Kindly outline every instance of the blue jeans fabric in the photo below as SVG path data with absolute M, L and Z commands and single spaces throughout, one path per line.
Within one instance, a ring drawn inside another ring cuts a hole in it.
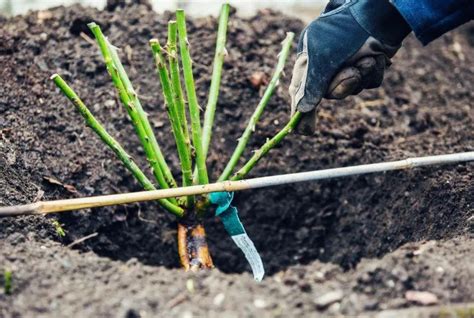
M 389 0 L 398 10 L 410 26 L 419 40 L 425 45 L 447 32 L 473 19 L 474 17 L 474 0 Z

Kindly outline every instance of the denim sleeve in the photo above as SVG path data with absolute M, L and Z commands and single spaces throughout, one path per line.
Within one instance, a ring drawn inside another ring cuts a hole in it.
M 447 32 L 474 18 L 474 0 L 389 0 L 398 10 L 410 26 L 419 40 L 425 45 Z

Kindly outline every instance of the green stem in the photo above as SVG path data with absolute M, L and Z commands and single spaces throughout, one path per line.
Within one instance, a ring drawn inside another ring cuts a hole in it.
M 113 82 L 119 93 L 120 98 L 126 109 L 130 117 L 139 138 L 143 146 L 148 160 L 152 168 L 154 174 L 161 188 L 177 187 L 176 183 L 162 153 L 145 112 L 142 107 L 137 95 L 121 63 L 115 48 L 110 45 L 98 25 L 94 23 L 87 24 L 95 36 L 107 67 L 108 71 L 112 78 Z
M 192 63 L 188 46 L 185 15 L 183 10 L 177 10 L 176 14 L 182 64 L 189 109 L 191 122 L 192 140 L 196 156 L 196 164 L 198 172 L 198 184 L 208 184 L 209 182 L 206 164 L 206 159 L 204 155 L 201 131 L 200 114 L 200 109 L 196 94 L 192 68 Z
M 219 21 L 217 37 L 212 76 L 208 101 L 204 117 L 203 130 L 202 135 L 204 156 L 207 157 L 209 147 L 212 134 L 212 130 L 218 98 L 224 60 L 226 53 L 226 48 L 225 50 L 230 5 L 226 3 L 222 5 Z
M 168 24 L 168 40 L 167 44 L 168 52 L 168 56 L 170 71 L 171 82 L 173 87 L 174 99 L 178 113 L 181 126 L 184 134 L 185 140 L 188 146 L 188 151 L 190 152 L 191 145 L 188 126 L 186 115 L 185 104 L 181 82 L 180 75 L 179 65 L 178 61 L 177 42 L 177 28 L 176 21 L 170 21 Z
M 274 137 L 269 140 L 257 150 L 254 154 L 244 166 L 229 179 L 235 181 L 243 179 L 256 165 L 262 157 L 263 157 L 272 149 L 276 146 L 296 127 L 300 120 L 302 115 L 300 112 L 296 112 L 284 128 L 277 133 Z
M 168 113 L 176 143 L 181 164 L 183 180 L 183 185 L 188 186 L 192 185 L 192 162 L 188 146 L 183 132 L 174 98 L 174 93 L 170 83 L 169 74 L 166 65 L 166 61 L 163 55 L 163 50 L 157 39 L 150 40 L 150 45 L 152 49 L 158 72 L 158 74 L 164 95 Z M 192 196 L 188 198 L 187 206 L 192 206 L 193 202 L 193 197 Z
M 51 78 L 68 99 L 73 103 L 85 120 L 87 124 L 100 138 L 117 156 L 121 160 L 124 165 L 133 175 L 145 190 L 155 190 L 155 188 L 151 181 L 145 175 L 131 158 L 131 157 L 122 147 L 104 128 L 96 119 L 78 96 L 73 90 L 58 74 L 54 74 Z M 158 200 L 165 209 L 179 217 L 184 216 L 184 210 L 166 199 Z
M 223 172 L 217 181 L 222 181 L 227 180 L 232 173 L 239 161 L 239 160 L 243 153 L 251 136 L 255 129 L 255 127 L 261 116 L 265 108 L 274 92 L 282 73 L 283 73 L 286 61 L 289 55 L 294 36 L 294 33 L 288 33 L 285 39 L 282 43 L 282 49 L 279 55 L 279 59 L 273 76 L 262 98 L 251 117 L 241 137 L 238 139 L 239 141 L 232 155 Z
M 156 137 L 149 121 L 147 113 L 144 111 L 140 101 L 139 102 L 138 96 L 134 89 L 122 64 L 117 53 L 117 51 L 113 46 L 109 44 L 110 51 L 111 51 L 114 64 L 117 68 L 119 75 L 123 82 L 125 87 L 135 106 L 139 117 L 139 119 L 143 126 L 147 135 L 149 143 L 151 144 L 153 150 L 153 154 L 156 154 L 156 156 L 153 160 L 157 161 L 160 167 L 166 181 L 170 187 L 177 187 L 177 184 L 174 178 L 156 139 Z

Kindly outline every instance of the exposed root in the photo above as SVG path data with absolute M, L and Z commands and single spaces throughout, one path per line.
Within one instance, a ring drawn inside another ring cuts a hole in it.
M 188 270 L 197 271 L 203 269 L 209 269 L 214 267 L 213 263 L 206 240 L 206 236 L 204 227 L 201 223 L 195 224 L 186 224 L 178 223 L 178 251 L 181 265 L 187 272 Z
M 180 260 L 181 265 L 187 272 L 190 268 L 190 265 L 188 252 L 187 245 L 187 228 L 184 224 L 178 223 L 177 237 L 178 241 L 178 252 Z

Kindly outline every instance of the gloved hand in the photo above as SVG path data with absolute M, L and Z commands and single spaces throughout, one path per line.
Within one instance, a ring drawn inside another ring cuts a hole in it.
M 411 31 L 409 26 L 388 0 L 331 0 L 322 15 L 306 27 L 301 36 L 298 46 L 298 53 L 289 90 L 292 102 L 291 109 L 292 114 L 297 110 L 304 114 L 297 130 L 304 134 L 314 134 L 315 128 L 316 108 L 322 98 L 335 99 L 342 99 L 350 95 L 358 94 L 364 89 L 375 88 L 380 86 L 383 79 L 384 71 L 390 64 L 390 60 L 400 47 L 403 40 Z

